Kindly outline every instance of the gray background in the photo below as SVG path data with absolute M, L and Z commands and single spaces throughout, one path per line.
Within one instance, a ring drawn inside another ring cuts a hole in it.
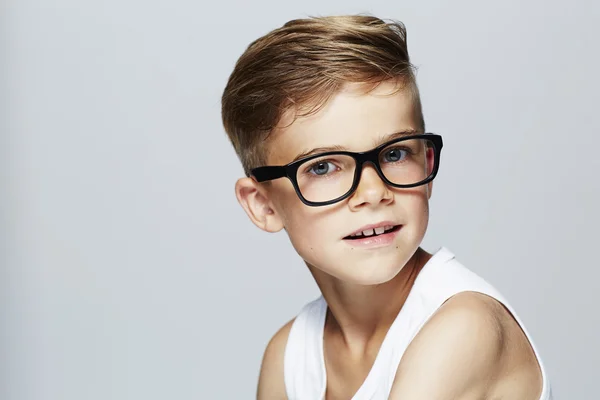
M 233 184 L 242 171 L 220 125 L 220 95 L 235 61 L 250 41 L 290 19 L 307 15 L 367 12 L 407 24 L 410 52 L 418 70 L 428 130 L 445 135 L 442 168 L 434 186 L 431 225 L 423 247 L 433 252 L 442 245 L 451 249 L 463 263 L 498 287 L 516 308 L 540 349 L 558 398 L 596 399 L 593 389 L 600 363 L 597 255 L 600 195 L 598 172 L 599 131 L 600 9 L 597 1 L 312 1 L 161 1 L 107 0 L 94 2 L 13 0 L 2 3 L 2 66 L 1 221 L 2 400 L 137 399 L 252 399 L 263 349 L 271 334 L 319 292 L 284 234 L 268 235 L 253 227 L 234 198 Z

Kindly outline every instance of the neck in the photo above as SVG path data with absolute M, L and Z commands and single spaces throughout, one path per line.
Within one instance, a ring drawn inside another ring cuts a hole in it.
M 365 345 L 374 338 L 384 336 L 403 306 L 418 274 L 427 261 L 431 258 L 430 254 L 419 248 L 398 274 L 391 280 L 382 284 L 366 286 L 353 284 L 349 284 L 322 272 L 316 268 L 309 265 L 310 270 L 314 277 L 328 305 L 328 311 L 326 329 L 341 335 L 346 343 Z

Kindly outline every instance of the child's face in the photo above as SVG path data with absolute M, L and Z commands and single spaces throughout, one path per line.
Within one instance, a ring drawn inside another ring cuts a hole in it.
M 273 180 L 270 185 L 259 184 L 249 178 L 240 179 L 237 188 L 238 198 L 255 223 L 263 229 L 274 232 L 284 227 L 296 251 L 309 265 L 343 281 L 361 284 L 374 284 L 386 282 L 395 276 L 410 259 L 422 241 L 428 224 L 428 202 L 431 192 L 431 183 L 408 189 L 401 189 L 388 186 L 382 181 L 371 164 L 365 164 L 356 191 L 349 197 L 335 204 L 319 207 L 306 206 L 298 197 L 290 181 L 285 178 Z M 419 131 L 411 94 L 404 90 L 394 93 L 394 83 L 384 83 L 366 95 L 360 86 L 351 85 L 335 96 L 315 115 L 298 118 L 290 126 L 286 115 L 278 128 L 271 136 L 268 149 L 267 165 L 286 165 L 299 154 L 315 148 L 338 146 L 349 151 L 367 151 L 391 139 L 387 135 L 404 131 Z M 366 225 L 387 221 L 401 227 L 383 243 L 365 243 L 344 238 Z

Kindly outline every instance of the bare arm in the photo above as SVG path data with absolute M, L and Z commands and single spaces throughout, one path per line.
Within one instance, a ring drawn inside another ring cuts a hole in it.
M 273 337 L 268 344 L 263 357 L 257 391 L 257 400 L 287 400 L 284 379 L 284 353 L 293 320 L 282 327 Z
M 498 395 L 499 382 L 506 377 L 506 367 L 511 360 L 522 358 L 523 344 L 518 342 L 526 339 L 524 335 L 518 336 L 513 334 L 518 325 L 498 303 L 484 295 L 470 292 L 457 295 L 444 304 L 426 324 L 415 338 L 407 350 L 399 366 L 389 400 L 418 400 L 422 399 L 439 400 L 475 400 Z M 536 399 L 540 392 L 541 380 L 531 379 L 536 373 L 537 364 L 528 363 L 524 368 L 519 369 L 519 375 L 528 379 L 510 379 L 510 392 L 520 395 L 509 398 Z

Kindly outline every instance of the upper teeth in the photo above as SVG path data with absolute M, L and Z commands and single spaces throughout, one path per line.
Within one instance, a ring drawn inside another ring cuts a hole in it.
M 359 236 L 363 236 L 368 237 L 366 236 L 371 236 L 374 234 L 381 234 L 394 228 L 393 227 L 392 225 L 387 225 L 389 226 L 379 227 L 372 229 L 365 230 L 354 234 L 350 235 L 354 237 Z

